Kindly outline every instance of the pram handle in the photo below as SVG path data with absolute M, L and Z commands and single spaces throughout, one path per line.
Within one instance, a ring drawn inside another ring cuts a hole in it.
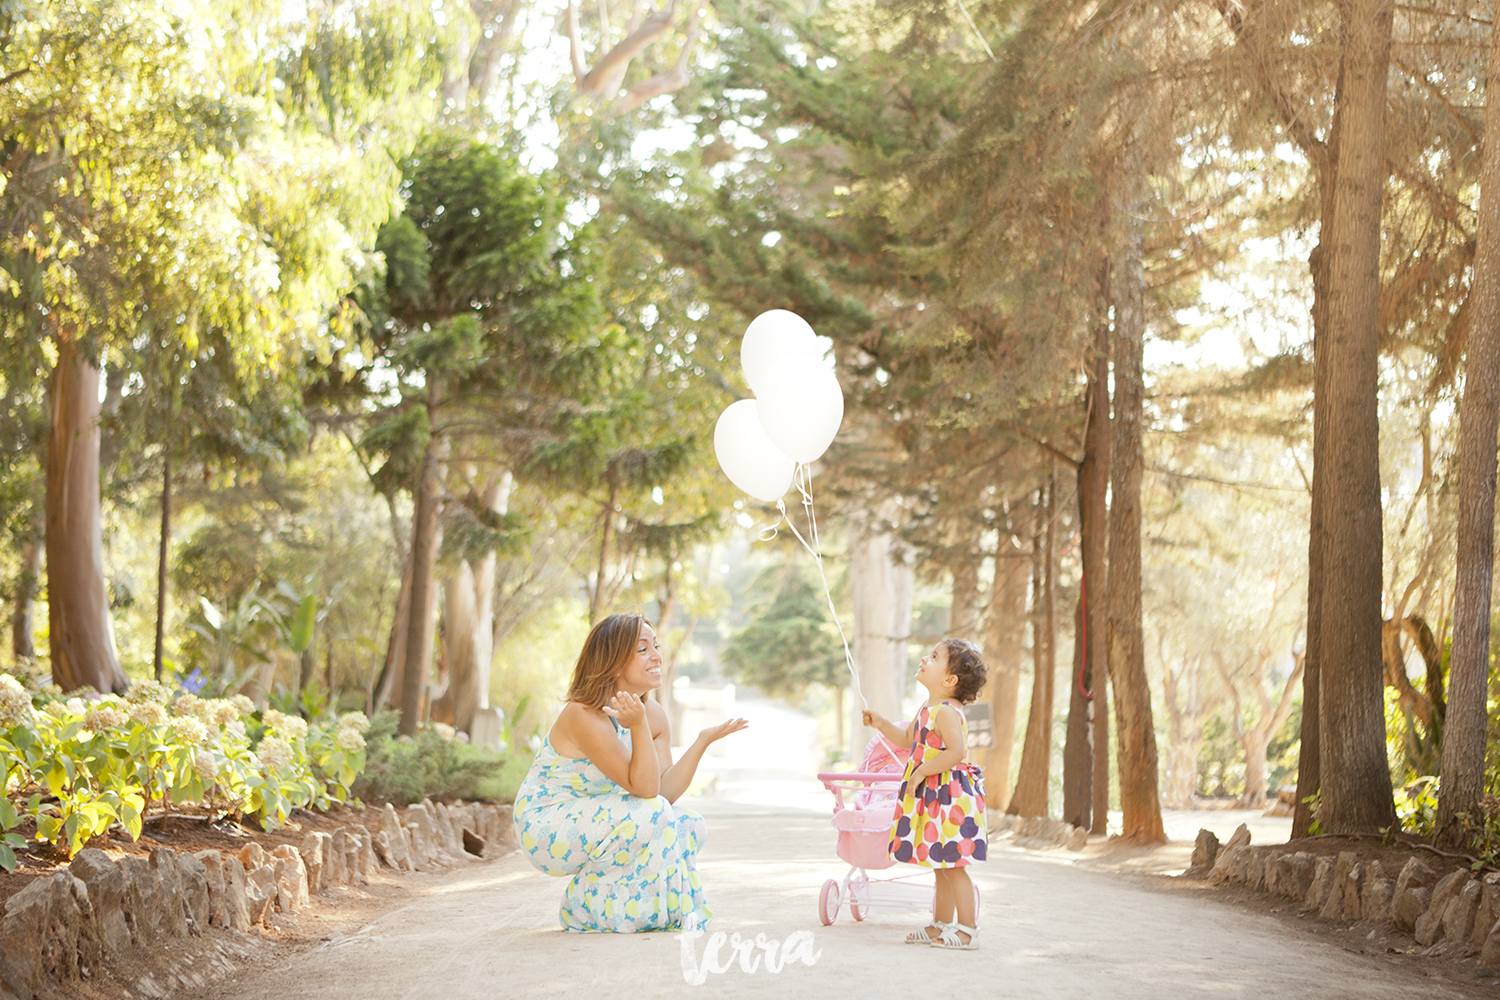
M 902 779 L 902 772 L 883 771 L 885 772 L 821 772 L 817 774 L 817 779 L 826 784 L 833 781 L 850 782 L 858 782 L 866 784 L 881 783 L 898 784 Z

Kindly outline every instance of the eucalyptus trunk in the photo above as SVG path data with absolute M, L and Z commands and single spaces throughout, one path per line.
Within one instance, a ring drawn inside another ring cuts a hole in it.
M 992 710 L 993 744 L 982 756 L 990 807 L 998 812 L 1007 811 L 1010 800 L 1010 775 L 1014 753 L 1018 700 L 1024 655 L 1025 606 L 1028 583 L 1027 564 L 1010 551 L 1003 534 L 994 562 L 994 573 L 984 636 L 984 655 L 989 672 L 988 697 Z
M 474 561 L 463 560 L 446 582 L 444 609 L 444 639 L 448 678 L 447 696 L 450 701 L 455 729 L 471 733 L 475 712 L 489 707 L 489 684 L 493 653 L 493 606 L 497 559 L 493 549 Z M 486 485 L 479 500 L 490 511 L 502 515 L 507 512 L 512 478 L 508 470 Z
M 49 443 L 47 460 L 45 541 L 48 585 L 49 639 L 53 679 L 65 692 L 88 686 L 100 692 L 123 692 L 128 686 L 116 650 L 103 563 L 100 499 L 100 371 L 83 356 L 72 331 L 60 331 L 55 340 L 58 356 L 49 387 Z
M 413 487 L 414 500 L 412 540 L 412 573 L 409 610 L 410 616 L 405 638 L 402 676 L 399 735 L 414 735 L 419 729 L 434 640 L 435 562 L 440 541 L 438 519 L 440 501 L 439 440 L 429 437 Z M 440 397 L 437 376 L 431 376 L 429 382 L 428 415 L 430 428 L 434 422 Z
M 1038 491 L 1034 506 L 1035 525 L 1032 539 L 1031 588 L 1032 595 L 1031 620 L 1033 631 L 1033 686 L 1021 761 L 1015 789 L 1006 811 L 1011 814 L 1028 817 L 1049 815 L 1048 793 L 1051 747 L 1051 724 L 1055 670 L 1047 648 L 1050 637 L 1046 634 L 1043 592 L 1045 577 L 1043 568 L 1047 511 L 1046 488 Z
M 20 544 L 20 562 L 15 595 L 15 602 L 11 618 L 13 655 L 18 660 L 34 659 L 36 655 L 33 626 L 35 601 L 40 589 L 40 575 L 43 547 L 43 519 L 37 516 L 33 521 L 33 533 Z
M 1484 143 L 1473 285 L 1469 300 L 1470 321 L 1465 366 L 1465 388 L 1460 410 L 1460 455 L 1454 622 L 1447 710 L 1443 723 L 1441 778 L 1436 826 L 1439 844 L 1465 846 L 1480 815 L 1485 766 L 1492 588 L 1497 433 L 1500 429 L 1500 140 Z M 1492 30 L 1487 76 L 1485 136 L 1500 137 L 1500 30 Z
M 1343 20 L 1343 47 L 1335 114 L 1338 120 L 1327 316 L 1325 400 L 1327 445 L 1317 456 L 1327 461 L 1314 487 L 1324 490 L 1319 673 L 1321 816 L 1325 833 L 1372 833 L 1394 825 L 1395 815 L 1386 754 L 1381 652 L 1382 528 L 1379 471 L 1378 370 L 1379 338 L 1379 251 L 1382 194 L 1385 177 L 1385 118 L 1393 10 L 1392 0 L 1350 0 Z
M 1113 274 L 1116 281 L 1114 339 L 1114 400 L 1111 430 L 1107 652 L 1110 678 L 1115 688 L 1119 782 L 1123 840 L 1146 845 L 1165 842 L 1158 788 L 1158 760 L 1150 693 L 1145 672 L 1141 600 L 1141 482 L 1143 467 L 1143 347 L 1145 327 L 1143 241 L 1138 222 L 1132 222 Z M 1140 212 L 1129 212 L 1133 221 Z
M 1110 404 L 1108 386 L 1110 335 L 1108 324 L 1102 321 L 1095 324 L 1095 342 L 1087 364 L 1086 421 L 1082 462 L 1078 470 L 1078 479 L 1082 576 L 1080 587 L 1083 621 L 1079 633 L 1083 649 L 1080 656 L 1082 681 L 1092 696 L 1093 757 L 1091 833 L 1107 833 L 1109 794 L 1109 677 L 1106 637 L 1108 595 L 1106 561 L 1108 540 L 1107 501 L 1110 472 Z M 1103 266 L 1099 284 L 1107 287 L 1108 269 Z

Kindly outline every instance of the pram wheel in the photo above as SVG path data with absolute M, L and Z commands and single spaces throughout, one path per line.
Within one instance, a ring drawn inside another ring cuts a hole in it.
M 821 921 L 824 925 L 832 925 L 835 921 L 840 904 L 840 895 L 838 882 L 830 878 L 822 886 L 819 898 L 819 914 Z
M 863 921 L 869 912 L 868 898 L 867 898 L 869 883 L 868 877 L 861 875 L 851 879 L 849 886 L 849 910 L 856 921 Z M 862 895 L 866 897 L 864 902 L 860 902 Z

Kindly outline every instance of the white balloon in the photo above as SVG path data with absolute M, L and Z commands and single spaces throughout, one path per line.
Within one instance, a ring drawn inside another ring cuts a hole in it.
M 768 503 L 778 499 L 789 489 L 796 464 L 774 446 L 767 437 L 757 416 L 755 400 L 743 399 L 731 404 L 721 415 L 716 425 L 714 437 L 715 452 L 722 469 L 733 484 L 756 499 Z
M 771 443 L 783 453 L 797 462 L 809 463 L 822 456 L 837 434 L 842 421 L 844 402 L 841 388 L 836 377 L 823 361 L 800 357 L 789 357 L 777 362 L 768 370 L 764 389 L 757 393 L 756 406 L 760 423 Z
M 742 367 L 748 386 L 759 397 L 769 370 L 775 363 L 789 357 L 821 358 L 822 352 L 812 327 L 798 315 L 787 310 L 773 309 L 760 314 L 750 323 L 742 339 L 741 355 Z

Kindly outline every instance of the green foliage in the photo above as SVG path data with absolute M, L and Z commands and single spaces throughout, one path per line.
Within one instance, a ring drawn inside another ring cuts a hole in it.
M 173 701 L 171 690 L 147 680 L 135 683 L 127 700 L 111 695 L 87 701 L 29 694 L 12 675 L 0 675 L 0 762 L 5 769 L 0 811 L 0 867 L 15 868 L 14 848 L 24 845 L 11 831 L 24 819 L 34 820 L 37 840 L 59 844 L 70 856 L 117 823 L 133 838 L 140 837 L 145 813 L 154 801 L 163 809 L 192 803 L 213 811 L 220 808 L 254 817 L 268 830 L 283 824 L 294 807 L 322 808 L 349 799 L 349 788 L 365 765 L 364 716 L 356 712 L 315 725 L 273 710 L 255 714 L 247 698 L 205 700 L 182 692 Z
M 1434 775 L 1424 775 L 1394 789 L 1394 797 L 1397 819 L 1401 830 L 1423 837 L 1431 837 L 1435 831 L 1435 827 L 1438 804 L 1439 778 Z
M 385 711 L 376 715 L 370 730 L 366 768 L 353 790 L 363 799 L 384 800 L 403 805 L 429 798 L 444 800 L 477 798 L 482 790 L 495 795 L 504 794 L 504 777 L 511 759 L 506 754 L 456 741 L 433 727 L 424 728 L 413 737 L 398 737 L 399 712 Z
M 757 579 L 754 587 L 766 596 L 751 621 L 732 638 L 722 655 L 730 676 L 772 696 L 798 700 L 815 684 L 830 688 L 843 688 L 848 679 L 842 645 L 830 618 L 824 595 L 801 559 L 764 570 Z

